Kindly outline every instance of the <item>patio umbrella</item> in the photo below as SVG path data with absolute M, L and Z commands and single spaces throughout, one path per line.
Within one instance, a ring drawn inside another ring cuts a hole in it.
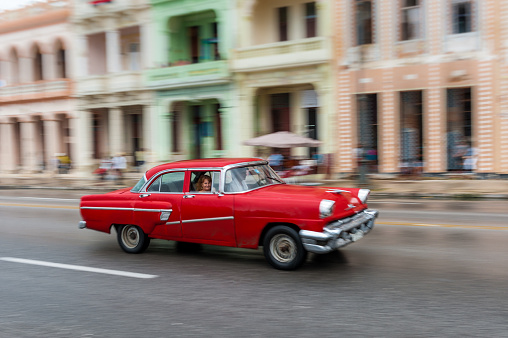
M 243 142 L 244 145 L 257 146 L 263 146 L 277 148 L 307 147 L 315 147 L 319 146 L 322 142 L 317 140 L 298 135 L 287 131 L 281 131 L 269 134 L 253 138 Z

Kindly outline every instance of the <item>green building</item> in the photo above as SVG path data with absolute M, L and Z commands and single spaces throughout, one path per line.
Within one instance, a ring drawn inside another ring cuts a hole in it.
M 232 155 L 228 150 L 232 141 L 229 136 L 232 129 L 232 107 L 237 106 L 234 101 L 237 97 L 229 66 L 230 52 L 233 48 L 235 27 L 235 1 L 225 0 L 152 0 L 152 59 L 155 67 L 146 71 L 147 87 L 153 91 L 152 123 L 153 129 L 158 135 L 154 149 L 159 158 L 154 160 L 162 161 L 197 158 L 228 156 Z

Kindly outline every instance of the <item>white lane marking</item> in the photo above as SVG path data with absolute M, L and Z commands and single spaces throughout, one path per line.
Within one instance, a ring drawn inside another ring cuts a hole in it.
M 10 262 L 43 266 L 65 269 L 98 273 L 114 275 L 128 277 L 146 279 L 155 278 L 159 277 L 156 275 L 144 274 L 115 270 L 96 268 L 74 265 L 55 263 L 43 261 L 26 259 L 17 258 L 9 257 L 0 257 L 0 260 Z

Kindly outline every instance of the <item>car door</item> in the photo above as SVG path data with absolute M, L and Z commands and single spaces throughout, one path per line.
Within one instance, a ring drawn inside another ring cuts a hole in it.
M 188 192 L 185 193 L 182 199 L 181 212 L 183 237 L 192 240 L 197 240 L 204 243 L 235 246 L 236 245 L 235 230 L 235 226 L 233 214 L 233 207 L 234 195 L 226 195 L 218 193 L 218 189 L 220 181 L 220 171 L 208 170 L 210 171 L 188 171 L 189 181 L 192 185 L 193 180 L 192 175 L 201 175 L 207 173 L 212 179 L 212 190 L 209 192 L 204 192 L 192 191 L 191 187 Z
M 183 195 L 183 188 L 185 171 L 179 171 L 172 171 L 163 173 L 157 176 L 149 185 L 144 192 L 140 192 L 138 198 L 134 204 L 134 224 L 141 226 L 144 231 L 152 237 L 170 239 L 182 237 L 181 220 L 181 204 Z

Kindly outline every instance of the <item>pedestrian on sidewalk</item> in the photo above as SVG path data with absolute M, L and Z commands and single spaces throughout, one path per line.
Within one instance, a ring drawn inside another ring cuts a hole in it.
M 357 174 L 358 184 L 362 186 L 363 186 L 367 185 L 367 177 L 368 165 L 367 154 L 366 150 L 360 142 L 357 147 L 358 148 L 353 149 L 353 157 L 355 158 L 357 167 Z
M 118 184 L 122 184 L 123 182 L 123 173 L 124 171 L 127 167 L 126 159 L 124 155 L 122 154 L 117 154 L 114 158 L 113 156 L 112 165 L 112 169 L 114 172 L 116 180 Z
M 144 157 L 144 149 L 142 148 L 136 151 L 135 152 L 135 165 L 138 172 L 142 172 L 142 168 L 145 162 Z
M 101 160 L 99 168 L 94 171 L 94 175 L 95 174 L 99 176 L 101 181 L 105 181 L 108 176 L 111 172 L 112 166 L 112 160 L 110 157 L 106 156 Z
M 477 169 L 478 152 L 478 148 L 472 147 L 471 143 L 469 141 L 467 149 L 463 157 L 463 167 L 464 171 L 471 172 L 472 172 Z

